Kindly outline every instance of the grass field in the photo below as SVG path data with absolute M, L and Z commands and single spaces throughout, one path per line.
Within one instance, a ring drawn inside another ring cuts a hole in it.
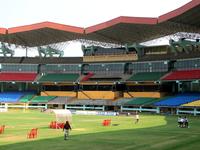
M 63 140 L 63 132 L 59 129 L 49 129 L 48 126 L 50 121 L 55 120 L 53 114 L 48 114 L 37 111 L 13 111 L 5 113 L 0 113 L 0 125 L 5 124 L 6 128 L 5 133 L 0 135 L 0 150 L 71 150 L 144 150 L 182 150 L 194 150 L 200 148 L 200 121 L 199 117 L 189 117 L 190 124 L 190 128 L 177 128 L 177 116 L 150 115 L 146 114 L 140 114 L 140 121 L 138 124 L 134 124 L 133 116 L 116 116 L 112 117 L 104 116 L 89 116 L 73 115 L 72 131 L 70 133 L 70 139 L 66 141 Z M 26 138 L 27 133 L 30 129 L 35 127 L 39 128 L 39 138 L 32 140 Z M 116 126 L 103 127 L 101 123 L 103 119 L 112 119 L 112 124 L 119 124 Z

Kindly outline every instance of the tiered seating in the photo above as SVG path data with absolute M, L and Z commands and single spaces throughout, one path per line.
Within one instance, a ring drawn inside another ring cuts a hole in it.
M 38 96 L 34 97 L 31 101 L 31 103 L 46 103 L 54 99 L 55 98 L 57 97 L 54 96 Z
M 81 64 L 46 64 L 48 65 L 43 65 L 41 68 L 41 72 L 46 73 L 57 73 L 59 72 L 64 73 L 71 73 L 80 74 L 81 72 Z
M 175 97 L 168 98 L 161 101 L 155 103 L 156 106 L 173 106 L 171 107 L 175 106 L 178 106 L 183 105 L 183 104 L 192 102 L 196 100 L 199 100 L 200 98 L 200 94 L 178 94 L 180 95 L 176 95 Z
M 167 72 L 168 70 L 168 61 L 153 61 L 149 62 L 136 62 L 129 64 L 128 63 L 128 68 L 129 72 L 136 72 L 134 73 L 143 72 Z
M 125 98 L 121 98 L 123 99 L 118 99 L 118 100 L 111 102 L 114 104 L 112 105 L 117 105 L 118 106 L 123 105 L 128 102 L 132 100 L 128 98 L 129 99 Z
M 93 100 L 75 100 L 68 103 L 68 104 L 81 105 L 93 105 Z
M 132 98 L 134 99 L 129 99 L 131 100 L 124 104 L 125 105 L 142 105 L 149 104 L 151 102 L 156 101 L 159 99 L 151 98 Z
M 103 75 L 110 74 L 123 74 L 124 72 L 124 64 L 122 63 L 107 63 L 103 64 L 98 63 L 96 64 L 90 64 L 84 67 L 84 73 L 93 72 L 95 74 L 105 74 Z
M 66 104 L 71 101 L 72 101 L 73 97 L 69 97 L 65 96 L 66 97 L 62 96 L 63 97 L 59 96 L 57 97 L 56 97 L 52 100 L 47 103 L 50 104 Z
M 36 73 L 21 73 L 11 72 L 7 73 L 3 72 L 5 73 L 0 73 L 0 81 L 34 81 L 37 75 Z
M 187 80 L 200 79 L 200 70 L 178 70 L 180 71 L 175 71 L 170 73 L 163 78 L 161 79 L 164 80 L 168 80 L 166 81 L 170 80 L 168 81 L 173 80 Z
M 0 93 L 0 102 L 17 102 L 20 98 L 21 97 L 25 95 L 26 94 L 28 93 L 26 92 L 4 92 Z
M 34 64 L 28 64 L 30 65 L 24 64 L 2 64 L 1 68 L 2 72 L 21 72 L 26 73 L 24 72 L 29 73 L 34 73 L 32 72 L 36 73 L 38 68 L 38 65 Z
M 198 101 L 194 101 L 186 104 L 181 105 L 183 106 L 196 107 L 200 107 L 200 100 L 196 100 Z
M 70 82 L 68 81 L 72 82 L 76 81 L 79 77 L 79 74 L 59 74 L 54 73 L 50 74 L 46 74 L 42 76 L 39 80 L 39 82 Z
M 129 81 L 156 81 L 160 80 L 161 77 L 167 73 L 164 72 L 148 72 L 144 73 L 137 73 L 131 76 L 128 80 Z
M 21 98 L 20 98 L 19 102 L 26 103 L 30 101 L 34 96 L 33 94 L 29 94 L 31 95 L 26 95 Z
M 174 65 L 174 67 L 178 70 L 194 69 L 200 68 L 200 59 L 186 59 L 182 60 L 177 60 Z
M 25 57 L 25 58 L 22 62 L 22 63 L 27 64 L 66 64 L 77 63 L 81 63 L 83 62 L 83 58 L 81 57 L 60 57 L 59 59 L 55 57 L 42 57 L 44 58 L 36 57 Z M 12 62 L 11 60 L 9 63 Z M 11 57 L 14 58 L 16 57 Z
M 111 105 L 112 105 L 112 100 L 93 100 L 93 105 L 108 105 L 106 106 Z

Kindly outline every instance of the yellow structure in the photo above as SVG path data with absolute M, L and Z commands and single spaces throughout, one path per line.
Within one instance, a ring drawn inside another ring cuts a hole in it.
M 111 100 L 118 98 L 120 94 L 120 92 L 106 91 L 80 91 L 82 92 L 78 92 L 78 99 L 113 99 Z
M 45 92 L 41 92 L 41 96 L 63 96 L 76 97 L 77 96 L 77 92 L 69 91 L 43 91 Z
M 158 92 L 124 92 L 124 98 L 140 97 L 155 98 L 160 98 L 166 95 L 166 93 Z

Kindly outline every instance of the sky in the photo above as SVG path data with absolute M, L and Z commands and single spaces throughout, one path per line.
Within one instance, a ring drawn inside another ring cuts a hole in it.
M 114 18 L 121 16 L 146 17 L 157 17 L 168 12 L 173 10 L 189 2 L 191 0 L 0 0 L 1 7 L 0 12 L 0 27 L 8 28 L 18 26 L 31 24 L 45 21 L 49 21 L 59 23 L 81 27 L 86 27 L 107 21 Z M 65 50 L 65 56 L 82 56 L 81 44 L 77 42 L 69 42 Z M 30 51 L 29 54 L 33 56 L 35 52 Z M 19 52 L 18 55 L 24 55 L 23 52 Z

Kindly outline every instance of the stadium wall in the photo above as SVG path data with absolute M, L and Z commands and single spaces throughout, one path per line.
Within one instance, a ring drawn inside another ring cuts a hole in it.
M 41 96 L 65 96 L 72 97 L 76 97 L 77 93 L 75 92 L 73 92 L 69 91 L 71 92 L 66 91 L 68 92 L 64 91 L 44 91 L 46 92 L 41 92 Z
M 112 99 L 112 100 L 116 98 L 120 95 L 120 92 L 106 91 L 81 91 L 79 92 L 78 93 L 78 99 Z

